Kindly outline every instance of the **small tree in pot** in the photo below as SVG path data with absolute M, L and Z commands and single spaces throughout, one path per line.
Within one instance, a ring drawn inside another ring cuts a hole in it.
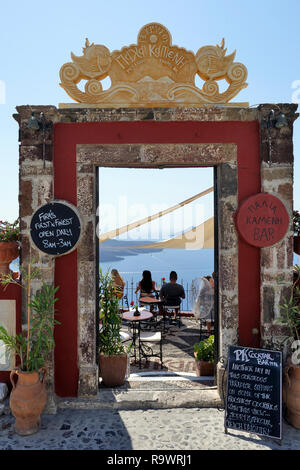
M 59 323 L 54 317 L 54 304 L 58 300 L 55 296 L 59 287 L 49 286 L 43 282 L 40 290 L 31 298 L 31 279 L 39 277 L 40 273 L 39 269 L 32 270 L 29 263 L 27 275 L 21 268 L 22 277 L 25 282 L 24 287 L 27 291 L 27 330 L 14 336 L 9 334 L 4 327 L 0 327 L 0 341 L 4 343 L 7 349 L 15 353 L 19 361 L 19 367 L 11 371 L 10 378 L 13 387 L 10 398 L 10 407 L 15 418 L 15 429 L 18 434 L 23 435 L 33 434 L 38 430 L 40 423 L 40 416 L 45 406 L 47 399 L 47 394 L 44 381 L 47 371 L 45 363 L 54 347 L 53 327 Z M 22 285 L 13 279 L 12 274 L 2 276 L 0 283 L 5 286 L 11 283 Z M 19 378 L 15 384 L 15 376 Z
M 100 269 L 99 280 L 99 318 L 100 322 L 99 329 L 99 363 L 102 380 L 103 385 L 112 387 L 122 385 L 125 381 L 127 366 L 127 349 L 122 342 L 121 335 L 121 325 L 122 321 L 120 311 L 119 300 L 109 273 L 103 274 Z

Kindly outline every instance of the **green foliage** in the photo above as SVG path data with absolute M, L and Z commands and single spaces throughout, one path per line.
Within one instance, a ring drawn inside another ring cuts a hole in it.
M 290 296 L 284 299 L 283 303 L 279 305 L 280 309 L 281 315 L 277 320 L 276 318 L 276 323 L 281 323 L 286 324 L 289 328 L 291 337 L 296 340 L 299 340 L 300 336 L 300 289 L 296 285 L 300 278 L 300 268 L 299 264 L 294 266 L 295 280 L 293 286 Z
M 7 331 L 4 327 L 0 326 L 0 341 L 2 341 L 7 348 L 8 350 L 13 351 L 17 354 L 16 355 L 20 357 L 21 361 L 21 370 L 22 368 L 22 362 L 24 357 L 25 359 L 26 355 L 26 339 L 24 335 L 20 334 L 13 336 L 9 335 Z
M 5 242 L 18 241 L 19 239 L 20 230 L 19 223 L 19 219 L 18 219 L 12 223 L 10 223 L 6 221 L 0 221 L 0 241 Z
M 197 360 L 201 360 L 207 362 L 214 362 L 214 335 L 210 335 L 209 338 L 206 339 L 194 344 L 193 347 L 196 354 L 196 358 Z
M 30 344 L 29 358 L 28 365 L 26 362 L 26 367 L 30 370 L 36 370 L 42 367 L 48 355 L 54 348 L 55 344 L 53 334 L 53 329 L 56 324 L 61 324 L 54 318 L 54 304 L 59 299 L 55 297 L 57 291 L 59 287 L 54 288 L 52 285 L 48 286 L 43 281 L 41 290 L 35 295 L 30 305 L 31 308 L 34 313 L 31 323 Z
M 14 351 L 21 361 L 21 370 L 26 371 L 35 371 L 44 365 L 48 355 L 53 349 L 55 344 L 53 334 L 53 326 L 60 323 L 54 317 L 54 303 L 58 300 L 55 296 L 59 287 L 47 286 L 43 281 L 41 290 L 37 292 L 30 303 L 30 307 L 34 313 L 32 316 L 29 333 L 23 332 L 15 336 L 9 335 L 4 327 L 0 327 L 0 339 L 9 350 Z M 29 354 L 27 359 L 27 348 L 29 345 Z
M 41 274 L 41 271 L 39 267 L 32 267 L 31 265 L 31 271 L 29 275 L 27 271 L 21 264 L 20 269 L 20 278 L 22 278 L 23 283 L 25 289 L 29 282 L 30 283 L 32 279 L 36 279 L 40 278 Z M 0 278 L 0 284 L 5 288 L 10 284 L 15 284 L 21 287 L 19 280 L 15 280 L 11 272 L 8 274 L 2 274 Z M 33 263 L 38 260 L 32 260 L 31 263 Z
M 121 317 L 118 298 L 115 291 L 112 280 L 109 273 L 103 273 L 100 268 L 99 281 L 99 318 L 100 322 L 99 343 L 99 353 L 107 355 L 113 355 L 126 353 L 127 351 L 121 341 L 120 334 L 122 318 Z
M 300 234 L 300 214 L 298 210 L 294 210 L 293 213 L 293 230 L 295 235 L 299 236 Z

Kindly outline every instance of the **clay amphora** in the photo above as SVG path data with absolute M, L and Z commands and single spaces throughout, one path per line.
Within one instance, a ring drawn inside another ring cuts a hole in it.
M 288 422 L 293 426 L 298 429 L 300 429 L 300 366 L 292 365 L 290 364 L 285 367 L 284 371 L 285 379 L 283 387 L 283 400 L 286 404 L 287 408 L 287 413 L 286 417 Z
M 16 419 L 14 427 L 16 432 L 21 435 L 29 435 L 38 431 L 40 424 L 40 416 L 45 406 L 47 399 L 47 394 L 44 381 L 47 371 L 44 367 L 37 372 L 23 372 L 16 369 L 11 371 L 10 378 L 13 388 L 10 397 L 10 406 L 12 413 Z M 18 375 L 18 380 L 15 384 L 14 375 Z M 44 372 L 40 380 L 40 372 Z

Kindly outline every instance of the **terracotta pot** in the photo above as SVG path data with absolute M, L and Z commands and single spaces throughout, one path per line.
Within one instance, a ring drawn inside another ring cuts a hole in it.
M 286 417 L 289 423 L 296 428 L 300 430 L 300 366 L 288 364 L 284 369 L 284 373 L 283 396 L 283 400 L 286 404 L 287 408 L 287 413 Z
M 127 368 L 127 354 L 114 355 L 110 356 L 100 354 L 99 359 L 100 372 L 102 379 L 103 385 L 110 387 L 118 386 L 124 384 Z
M 18 243 L 18 242 L 11 241 L 13 242 L 5 242 L 1 241 L 0 244 L 0 275 L 5 274 L 6 275 L 10 273 L 9 264 L 15 259 L 19 256 Z
M 294 236 L 293 238 L 293 242 L 294 246 L 293 250 L 296 254 L 300 255 L 300 236 Z
M 199 376 L 214 376 L 214 363 L 204 361 L 196 359 L 196 353 L 194 352 L 196 368 L 196 375 Z
M 11 370 L 10 378 L 13 388 L 10 397 L 10 406 L 12 413 L 16 419 L 14 428 L 16 432 L 21 435 L 29 435 L 38 431 L 40 424 L 40 416 L 45 406 L 47 399 L 47 394 L 44 382 L 45 377 L 47 372 L 45 367 L 38 372 L 24 372 L 17 370 Z M 15 384 L 14 375 L 18 375 L 18 380 Z M 40 379 L 39 372 L 43 372 L 42 379 Z

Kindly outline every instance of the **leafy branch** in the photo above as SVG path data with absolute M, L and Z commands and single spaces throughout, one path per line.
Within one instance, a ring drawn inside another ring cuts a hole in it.
M 99 304 L 99 317 L 101 328 L 100 326 L 99 343 L 99 350 L 101 354 L 112 355 L 125 353 L 126 349 L 121 342 L 120 333 L 122 319 L 121 318 L 119 308 L 119 301 L 114 288 L 112 280 L 109 273 L 102 274 L 102 270 L 100 270 L 99 281 L 99 289 L 100 293 Z
M 25 283 L 23 286 L 13 278 L 11 274 L 5 275 L 0 279 L 0 283 L 6 287 L 9 284 L 15 284 L 27 290 L 27 330 L 26 335 L 22 333 L 12 337 L 2 326 L 0 329 L 0 339 L 9 350 L 14 350 L 19 357 L 21 362 L 21 370 L 28 371 L 38 370 L 44 363 L 48 355 L 55 345 L 54 341 L 53 332 L 54 325 L 60 324 L 54 317 L 54 303 L 58 300 L 55 296 L 59 287 L 49 286 L 42 282 L 42 287 L 34 296 L 31 301 L 31 280 L 40 276 L 40 268 L 31 269 L 30 262 L 26 274 L 23 270 Z
M 289 327 L 290 332 L 290 336 L 294 339 L 299 340 L 300 336 L 300 290 L 297 284 L 299 283 L 300 277 L 300 266 L 295 264 L 294 269 L 294 278 L 293 287 L 289 296 L 279 305 L 280 309 L 281 315 L 275 322 L 285 324 Z

